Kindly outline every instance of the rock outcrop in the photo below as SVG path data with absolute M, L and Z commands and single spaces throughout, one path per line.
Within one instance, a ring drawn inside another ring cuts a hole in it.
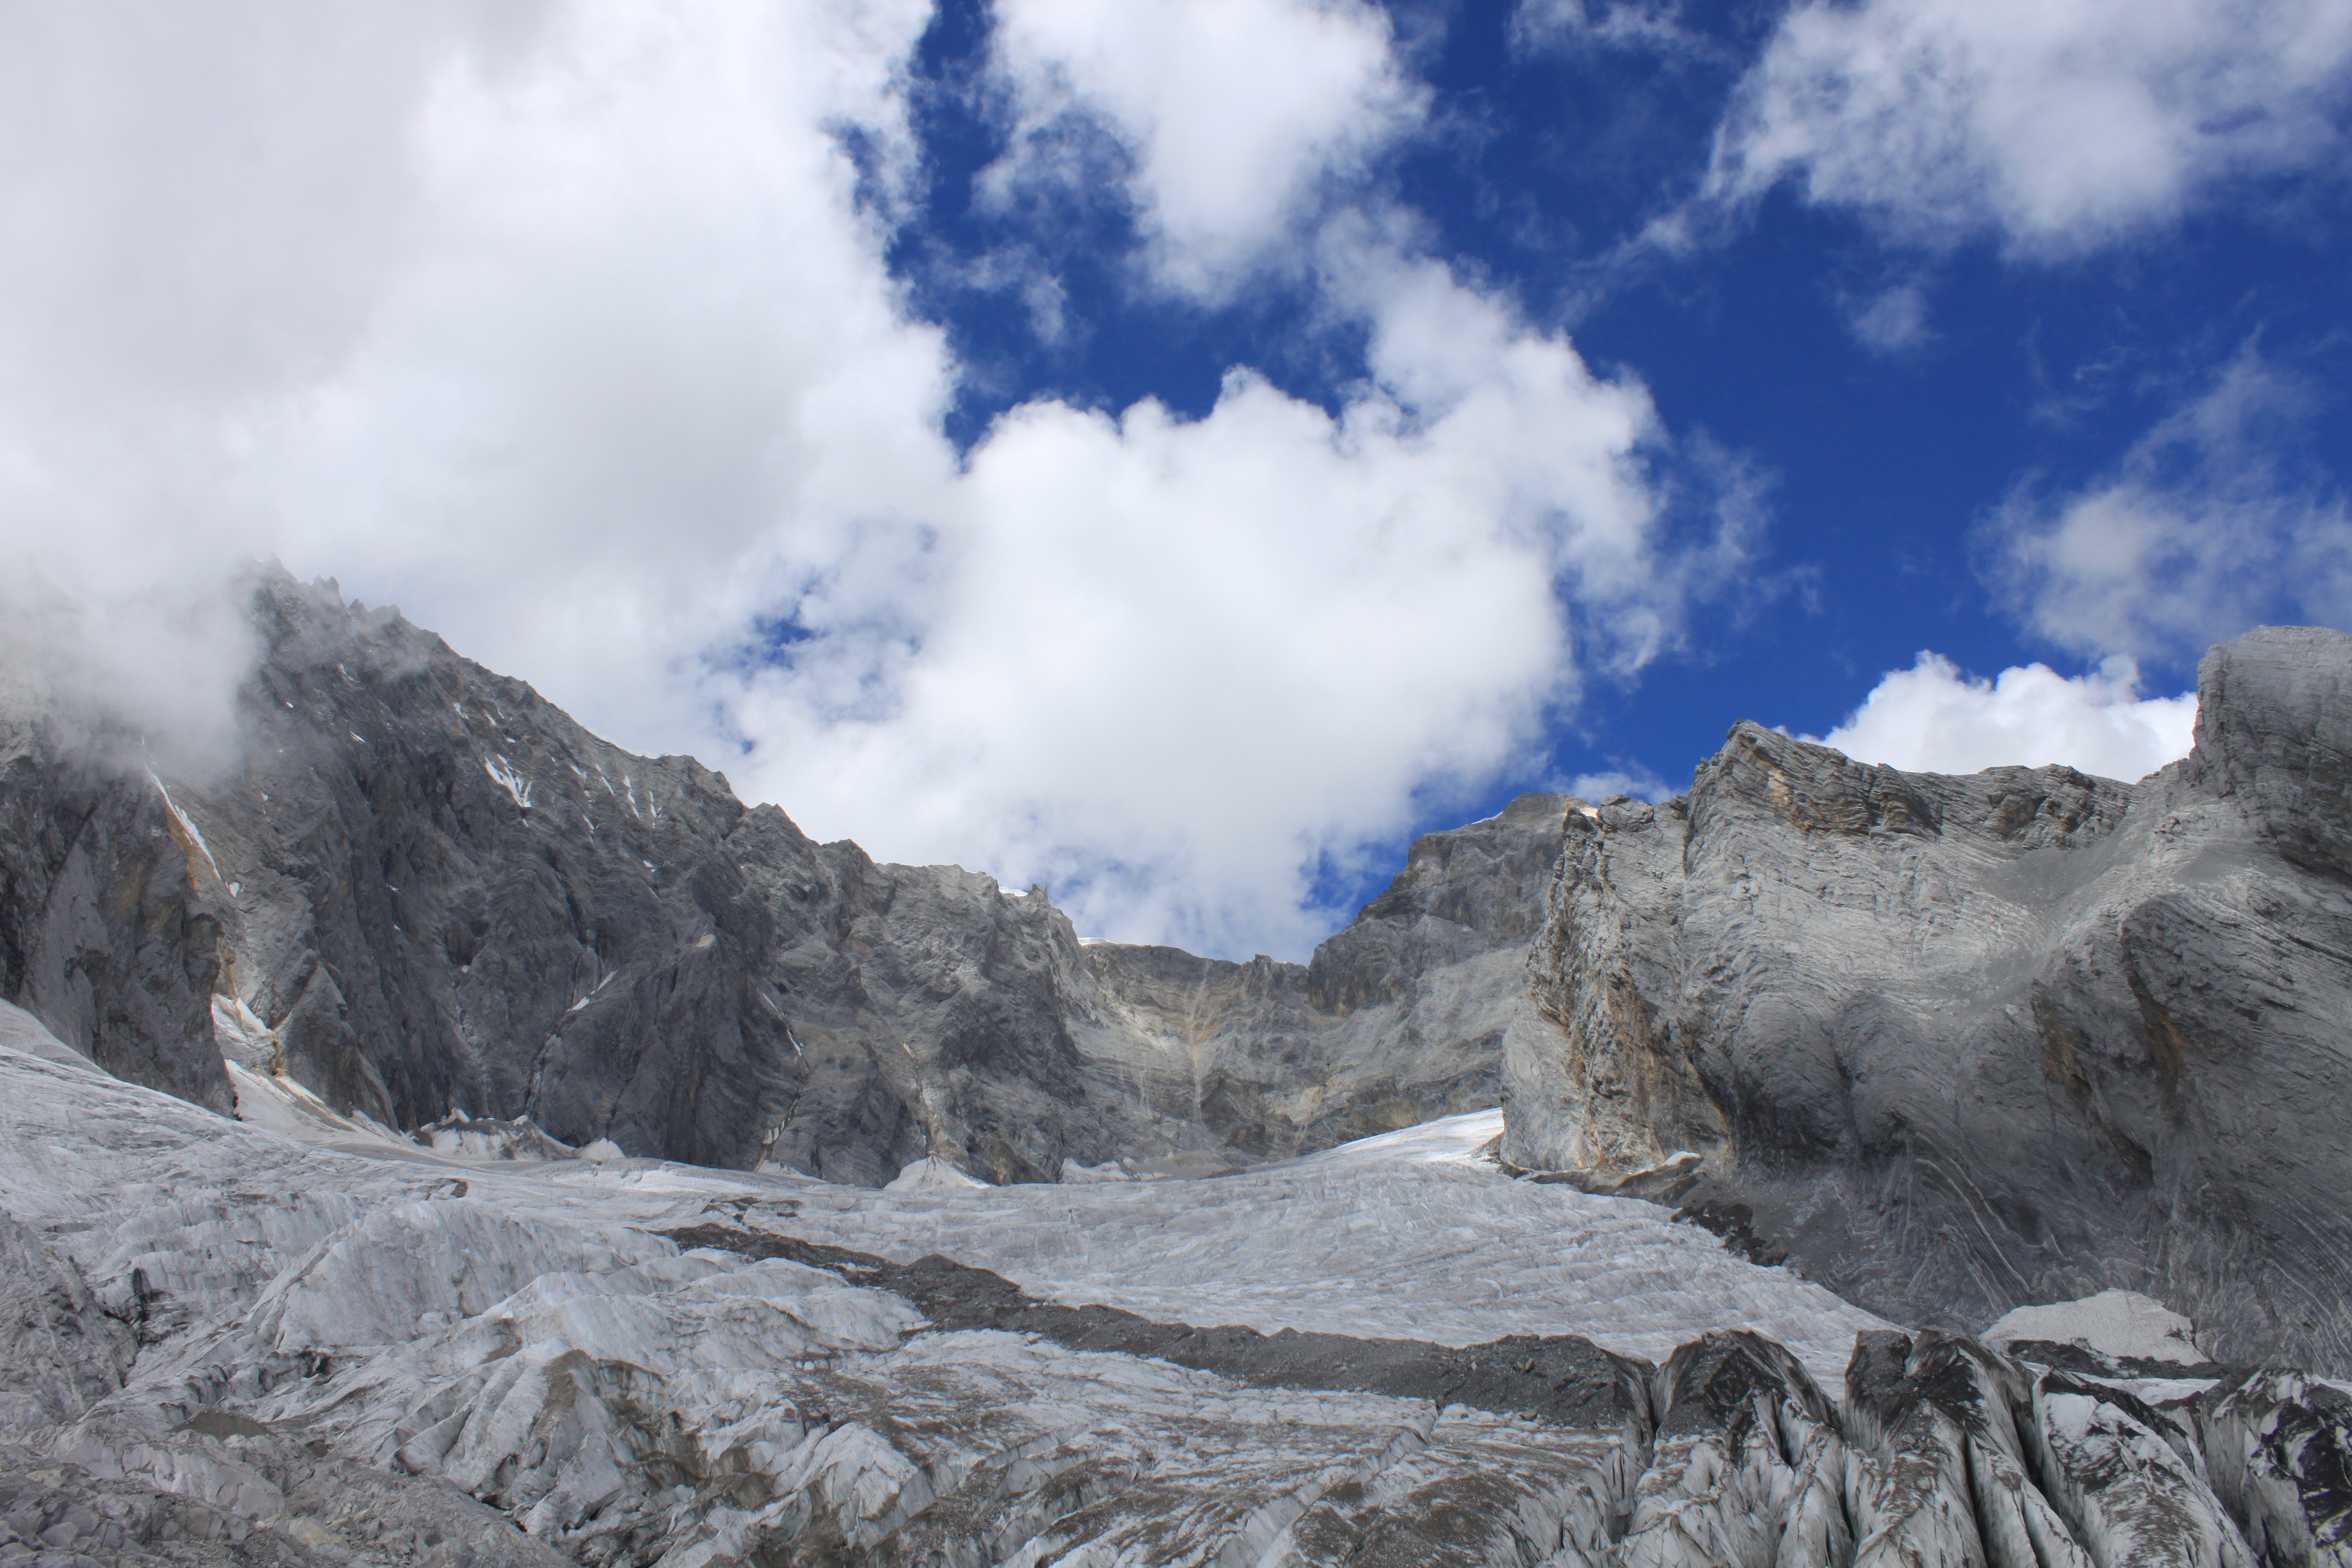
M 721 776 L 684 757 L 638 758 L 592 735 L 522 683 L 483 670 L 399 616 L 269 573 L 254 591 L 263 658 L 243 691 L 235 764 L 198 778 L 77 759 L 36 721 L 0 735 L 0 990 L 116 1075 L 226 1110 L 232 1096 L 220 1059 L 304 1087 L 333 1111 L 406 1130 L 525 1124 L 551 1141 L 739 1169 L 765 1164 L 873 1186 L 928 1155 L 994 1182 L 1055 1180 L 1068 1163 L 1227 1167 L 1494 1101 L 1504 1030 L 1525 1005 L 1520 955 L 1539 918 L 1565 799 L 1529 795 L 1488 822 L 1421 839 L 1397 884 L 1307 964 L 1208 961 L 1172 950 L 1083 942 L 1048 900 L 956 868 L 878 865 L 852 843 L 815 844 L 776 806 L 744 807 Z
M 234 1104 L 212 1027 L 210 995 L 221 985 L 222 926 L 231 917 L 216 882 L 201 875 L 205 858 L 191 823 L 163 784 L 134 762 L 132 747 L 62 726 L 39 712 L 0 714 L 0 994 L 38 1016 L 62 1043 L 118 1074 L 224 1111 Z
M 2312 628 L 2263 628 L 2213 649 L 2201 665 L 2196 752 L 2135 785 L 2044 766 L 1953 776 L 1897 773 L 1743 722 L 1681 797 L 1656 806 L 1622 800 L 1573 815 L 1546 927 L 1529 960 L 1542 1026 L 1515 1030 L 1507 1055 L 1506 1157 L 1521 1167 L 1567 1172 L 1585 1187 L 1654 1195 L 1897 1321 L 1960 1327 L 2016 1307 L 2122 1287 L 2193 1314 L 2224 1359 L 2352 1370 L 2352 637 Z

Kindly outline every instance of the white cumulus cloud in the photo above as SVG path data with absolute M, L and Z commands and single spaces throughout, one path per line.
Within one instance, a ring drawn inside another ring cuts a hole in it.
M 1362 0 L 1126 0 L 1115 5 L 1083 0 L 1003 0 L 996 8 L 995 62 L 1020 106 L 1015 150 L 994 174 L 999 188 L 1098 176 L 1091 163 L 1072 163 L 1052 129 L 1068 115 L 1088 116 L 1106 125 L 1134 162 L 1129 190 L 1150 241 L 1153 271 L 1164 284 L 1206 297 L 1225 295 L 1313 220 L 1325 183 L 1360 172 L 1369 158 L 1422 121 L 1428 94 L 1398 62 L 1387 14 Z
M 2141 696 L 2137 668 L 2128 658 L 2113 658 L 2082 677 L 2063 677 L 2041 663 L 2008 668 L 1993 679 L 1970 679 L 1946 657 L 1923 650 L 1912 668 L 1889 671 L 1853 713 L 1820 741 L 1860 761 L 1911 770 L 1964 774 L 1994 766 L 2062 764 L 2103 776 L 2132 782 L 2189 752 L 2198 701 L 2193 691 L 2174 697 Z
M 1792 178 L 1813 202 L 1860 209 L 1906 237 L 1938 240 L 1990 229 L 2021 253 L 2073 253 L 2180 215 L 2223 178 L 2343 166 L 2342 114 L 2352 82 L 2352 0 L 1804 0 L 1789 12 L 1739 90 L 1720 135 L 1711 185 L 1717 195 L 1740 199 Z
M 1668 550 L 1643 457 L 1662 436 L 1640 386 L 1595 377 L 1568 344 L 1426 263 L 1366 283 L 1381 292 L 1372 361 L 1380 375 L 1334 416 L 1245 373 L 1234 374 L 1209 416 L 1186 422 L 1147 402 L 1114 417 L 1045 402 L 1013 411 L 977 450 L 938 531 L 879 543 L 876 573 L 820 584 L 800 609 L 814 637 L 793 647 L 794 666 L 758 679 L 740 710 L 747 732 L 776 738 L 751 759 L 762 788 L 827 822 L 879 818 L 892 825 L 886 842 L 940 858 L 969 856 L 1020 882 L 1044 879 L 1091 932 L 1129 938 L 1171 936 L 1213 948 L 1303 952 L 1331 916 L 1306 907 L 1308 867 L 1404 832 L 1419 796 L 1464 794 L 1536 751 L 1546 706 L 1574 698 L 1581 659 L 1633 668 L 1678 633 L 1695 574 L 1728 569 L 1745 542 L 1719 535 L 1706 551 Z

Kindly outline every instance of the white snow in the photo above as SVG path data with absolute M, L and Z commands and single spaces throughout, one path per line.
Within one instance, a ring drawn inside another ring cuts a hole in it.
M 279 1052 L 278 1037 L 239 997 L 215 995 L 212 1004 L 215 1043 L 226 1063 L 267 1073 L 277 1069 Z
M 224 1064 L 236 1096 L 239 1121 L 296 1138 L 324 1141 L 345 1140 L 392 1146 L 398 1141 L 384 1137 L 380 1127 L 363 1125 L 340 1114 L 291 1078 L 226 1058 Z
M 2213 1359 L 2195 1340 L 2193 1321 L 2150 1298 L 2120 1289 L 2109 1289 L 2078 1300 L 2016 1308 L 1990 1327 L 1982 1336 L 1986 1343 L 2001 1347 L 2021 1340 L 2077 1345 L 2111 1358 L 2126 1358 L 2194 1365 Z
M 485 771 L 491 779 L 501 785 L 514 799 L 519 807 L 528 809 L 530 804 L 531 783 L 516 770 L 502 754 L 484 761 Z
M 1075 1303 L 1104 1303 L 1158 1319 L 1471 1344 L 1516 1333 L 1583 1335 L 1610 1349 L 1658 1361 L 1708 1329 L 1749 1328 L 1784 1343 L 1826 1387 L 1840 1387 L 1856 1331 L 1891 1325 L 1780 1268 L 1760 1268 L 1726 1251 L 1718 1238 L 1654 1205 L 1512 1180 L 1478 1155 L 1500 1130 L 1500 1110 L 1440 1120 L 1293 1161 L 1211 1179 L 994 1187 L 895 1183 L 879 1194 L 810 1182 L 793 1184 L 793 1234 L 908 1262 L 934 1251 L 1002 1274 L 1038 1294 Z
M 617 972 L 607 973 L 598 981 L 589 993 L 580 997 L 567 1011 L 577 1012 L 585 1008 L 610 983 Z
M 0 1049 L 10 1049 L 58 1064 L 98 1070 L 86 1056 L 57 1038 L 37 1017 L 14 1005 L 0 1000 Z
M 200 830 L 172 798 L 167 788 L 152 768 L 148 773 L 171 816 L 204 856 L 216 881 L 220 880 L 219 868 Z
M 933 1190 L 987 1189 L 987 1184 L 970 1176 L 947 1162 L 932 1157 L 927 1157 L 904 1166 L 898 1174 L 882 1190 L 893 1193 L 911 1193 Z

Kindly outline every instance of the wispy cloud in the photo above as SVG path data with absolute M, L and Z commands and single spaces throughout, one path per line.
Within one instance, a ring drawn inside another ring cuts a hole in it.
M 1682 0 L 1520 0 L 1511 17 L 1510 35 L 1519 49 L 1599 48 L 1639 51 L 1661 56 L 1720 62 L 1725 47 L 1686 24 Z
M 1629 796 L 1653 802 L 1664 801 L 1675 793 L 1674 786 L 1637 763 L 1549 781 L 1546 787 L 1553 792 L 1567 794 L 1589 802 L 1599 803 L 1621 796 Z
M 2070 650 L 2183 660 L 2265 618 L 2352 625 L 2352 511 L 2332 482 L 2298 466 L 2288 457 L 2309 393 L 2250 349 L 2239 355 L 2204 393 L 2176 410 L 2135 444 L 2110 474 L 2075 493 L 2049 499 L 2026 487 L 2015 491 L 1988 529 L 1989 575 L 2001 602 L 2033 633 Z
M 2113 0 L 1864 0 L 1860 5 L 1806 0 L 1790 10 L 1738 92 L 1720 135 L 1709 189 L 1717 200 L 1742 201 L 1790 179 L 1815 203 L 1858 209 L 1900 237 L 1936 244 L 1990 231 L 2018 253 L 2063 256 L 2178 217 L 2225 178 L 2338 167 L 2343 153 L 2342 113 L 2352 82 L 2352 8 L 2340 0 L 2234 0 L 2212 4 L 2126 4 Z
M 1891 356 L 1911 353 L 1935 341 L 1925 289 L 1917 283 L 1897 283 L 1876 289 L 1841 297 L 1848 330 L 1861 344 L 1877 353 Z

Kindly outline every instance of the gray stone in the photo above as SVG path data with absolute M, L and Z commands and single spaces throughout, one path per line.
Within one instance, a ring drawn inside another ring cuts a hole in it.
M 1508 1049 L 1506 1158 L 1603 1184 L 1685 1160 L 1666 1198 L 1737 1222 L 1742 1247 L 1768 1246 L 1811 1278 L 1896 1321 L 1966 1328 L 2023 1304 L 2129 1289 L 2195 1316 L 2221 1359 L 2352 1370 L 2352 1142 L 2342 1131 L 2352 1093 L 2352 637 L 2308 628 L 2262 628 L 2206 656 L 2195 753 L 2133 786 L 2048 766 L 1953 776 L 1900 773 L 1743 722 L 1682 797 L 1655 807 L 1623 802 L 1576 813 L 1530 967 L 1542 1024 L 1514 1032 Z
M 1225 1146 L 1252 1158 L 1282 1157 L 1496 1102 L 1504 1035 L 1526 1011 L 1524 958 L 1561 844 L 1567 796 L 1529 793 L 1484 821 L 1416 838 L 1400 876 L 1302 966 L 1263 958 L 1245 963 L 1201 958 L 1176 949 L 1090 942 L 1082 951 L 1096 984 L 1076 1032 L 1079 1047 L 1103 1076 L 1156 1121 L 1209 1128 Z
M 153 780 L 126 762 L 131 753 L 121 736 L 91 736 L 40 712 L 0 711 L 0 994 L 37 1016 L 64 1045 L 119 1076 L 226 1111 L 233 1100 L 214 1038 L 208 1005 L 223 963 L 226 900 L 192 838 L 188 821 Z

